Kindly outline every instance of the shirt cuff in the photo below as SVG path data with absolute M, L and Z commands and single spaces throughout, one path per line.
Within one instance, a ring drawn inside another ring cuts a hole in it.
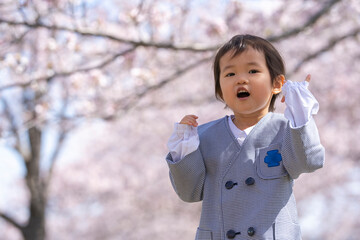
M 170 153 L 174 162 L 180 161 L 182 159 L 187 155 L 193 152 L 198 148 L 199 144 L 199 137 L 197 131 L 197 127 L 190 126 L 190 125 L 175 123 L 174 126 L 174 130 L 170 138 L 169 139 L 167 146 Z
M 285 100 L 286 108 L 284 114 L 286 118 L 290 121 L 292 127 L 297 128 L 306 125 L 313 115 L 317 114 L 319 108 L 319 104 L 315 97 L 311 93 L 308 89 L 309 84 L 307 81 L 299 82 L 294 82 L 287 80 L 282 89 Z

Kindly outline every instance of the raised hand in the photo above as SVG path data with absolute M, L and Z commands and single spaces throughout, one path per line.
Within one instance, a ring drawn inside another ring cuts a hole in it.
M 199 118 L 195 115 L 187 115 L 185 116 L 184 116 L 180 122 L 180 124 L 185 124 L 195 127 L 199 126 L 198 125 L 198 124 L 196 120 L 197 119 Z

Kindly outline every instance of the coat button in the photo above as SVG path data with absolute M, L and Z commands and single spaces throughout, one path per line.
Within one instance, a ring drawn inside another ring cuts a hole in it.
M 253 185 L 255 183 L 255 179 L 251 177 L 247 178 L 245 181 L 246 185 Z
M 237 236 L 235 235 L 239 235 L 242 233 L 238 232 L 235 232 L 234 230 L 230 230 L 226 232 L 228 233 L 226 234 L 228 239 L 233 239 Z
M 225 187 L 228 189 L 232 189 L 234 185 L 236 185 L 238 184 L 231 181 L 227 181 L 225 184 Z
M 255 234 L 255 230 L 254 227 L 249 227 L 247 231 L 247 232 L 249 236 L 253 236 Z

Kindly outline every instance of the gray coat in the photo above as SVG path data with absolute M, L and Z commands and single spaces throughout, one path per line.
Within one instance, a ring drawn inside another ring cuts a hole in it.
M 297 216 L 296 204 L 292 189 L 294 180 L 302 173 L 312 172 L 324 165 L 324 149 L 320 142 L 317 128 L 312 118 L 305 126 L 295 129 L 291 128 L 288 120 L 284 118 L 282 114 L 269 113 L 260 120 L 240 146 L 232 133 L 228 124 L 227 117 L 199 126 L 198 131 L 200 142 L 199 148 L 176 163 L 173 162 L 170 153 L 167 157 L 171 180 L 174 190 L 183 201 L 190 202 L 203 201 L 200 223 L 196 235 L 196 240 L 223 240 L 227 239 L 270 240 L 301 240 L 301 234 Z

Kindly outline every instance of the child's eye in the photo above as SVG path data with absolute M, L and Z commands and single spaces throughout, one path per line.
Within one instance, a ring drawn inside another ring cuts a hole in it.
M 236 75 L 233 73 L 229 73 L 224 76 L 226 77 L 230 77 Z
M 250 74 L 254 74 L 259 72 L 260 71 L 254 69 L 249 71 Z

